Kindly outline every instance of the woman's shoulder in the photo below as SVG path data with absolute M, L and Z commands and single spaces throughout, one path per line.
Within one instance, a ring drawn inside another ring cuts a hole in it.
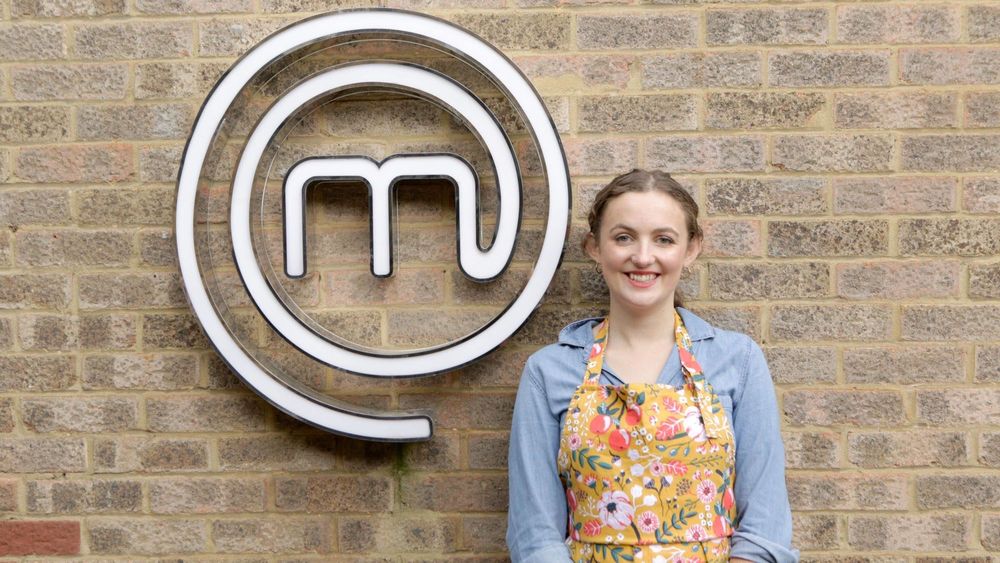
M 557 341 L 544 346 L 529 356 L 527 363 L 528 369 L 541 375 L 550 374 L 563 368 L 575 368 L 585 359 L 584 351 L 593 341 L 593 326 L 601 319 L 591 318 L 585 318 L 571 323 L 562 329 L 559 333 Z

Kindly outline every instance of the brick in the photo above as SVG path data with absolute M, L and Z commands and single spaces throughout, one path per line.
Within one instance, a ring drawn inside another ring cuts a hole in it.
M 996 514 L 983 514 L 981 522 L 982 531 L 981 535 L 983 547 L 995 551 L 1000 550 L 1000 515 Z
M 818 178 L 720 178 L 707 180 L 705 184 L 706 212 L 710 215 L 802 215 L 825 213 L 828 209 L 826 181 Z
M 2 479 L 0 482 L 0 510 L 7 512 L 17 512 L 17 501 L 18 481 L 14 479 Z
M 771 334 L 772 338 L 783 340 L 810 341 L 815 340 L 888 340 L 891 330 L 892 311 L 889 306 L 855 304 L 857 305 L 780 305 L 772 307 Z
M 135 347 L 137 339 L 136 330 L 136 321 L 133 315 L 95 313 L 79 315 L 79 345 L 82 349 L 119 350 L 131 349 Z
M 711 129 L 740 129 L 807 128 L 816 125 L 816 120 L 825 106 L 825 95 L 813 93 L 792 92 L 788 93 L 768 92 L 709 92 L 706 101 L 706 126 Z
M 479 283 L 468 278 L 459 271 L 450 272 L 452 301 L 457 304 L 482 305 L 487 304 L 505 306 L 514 300 L 524 287 L 531 272 L 522 268 L 510 268 L 496 281 L 486 284 Z M 569 271 L 559 271 L 550 285 L 544 299 L 547 304 L 562 303 L 566 304 L 570 303 Z
M 902 339 L 907 340 L 954 340 L 958 341 L 991 340 L 1000 326 L 1000 308 L 993 306 L 950 306 L 912 305 L 903 307 L 902 316 Z
M 174 217 L 176 196 L 175 190 L 145 187 L 139 190 L 110 188 L 79 191 L 76 196 L 79 208 L 79 224 L 108 226 L 115 225 L 167 225 L 172 223 Z
M 190 23 L 182 22 L 118 22 L 114 23 L 80 24 L 75 32 L 75 53 L 85 59 L 134 59 L 187 57 L 191 55 L 193 46 L 193 31 Z
M 834 98 L 834 124 L 836 128 L 877 129 L 952 128 L 958 126 L 957 112 L 958 102 L 958 95 L 954 93 L 904 92 L 871 92 L 837 93 Z
M 28 147 L 19 150 L 15 159 L 15 175 L 24 182 L 50 183 L 98 182 L 115 182 L 130 179 L 134 173 L 132 160 L 133 152 L 131 146 L 120 144 L 108 145 L 75 145 Z
M 162 518 L 121 518 L 103 517 L 88 519 L 88 525 L 90 552 L 96 554 L 159 555 L 206 552 L 207 538 L 204 522 L 196 520 L 170 520 Z
M 1000 389 L 974 389 L 953 388 L 953 389 L 928 391 L 918 390 L 916 395 L 917 407 L 916 413 L 918 421 L 931 423 L 937 425 L 976 424 L 997 424 L 1000 420 Z
M 46 520 L 42 521 L 20 520 L 7 520 L 0 522 L 0 556 L 53 555 L 75 555 L 80 553 L 80 521 L 60 521 Z
M 15 18 L 64 18 L 126 15 L 126 2 L 122 0 L 76 0 L 69 2 L 54 0 L 14 0 L 10 5 L 11 15 Z
M 895 391 L 885 391 L 869 390 L 862 391 L 846 390 L 797 390 L 784 393 L 784 410 L 788 421 L 796 425 L 837 425 L 850 424 L 862 426 L 877 426 L 887 424 L 897 424 L 905 420 L 905 416 L 901 394 Z
M 883 511 L 908 509 L 908 480 L 905 475 L 893 474 L 866 475 L 857 473 L 838 472 L 809 474 L 795 473 L 788 475 L 787 480 L 789 499 L 793 510 L 797 512 L 823 510 L 876 510 Z
M 765 45 L 826 44 L 828 36 L 828 15 L 826 9 L 794 9 L 769 8 L 765 9 L 733 10 L 710 9 L 706 13 L 707 44 L 712 45 Z
M 768 346 L 763 349 L 774 381 L 779 384 L 786 383 L 832 383 L 836 380 L 837 368 L 837 352 L 831 347 L 810 347 Z
M 611 96 L 586 96 L 578 99 L 578 129 L 583 132 L 658 132 L 696 129 L 698 125 L 698 113 L 697 102 L 694 96 L 685 94 L 677 95 Z
M 10 226 L 20 226 L 44 224 L 67 224 L 70 220 L 70 201 L 69 194 L 64 190 L 28 189 L 19 189 L 14 191 L 0 192 L 0 224 Z
M 10 162 L 10 151 L 3 149 L 0 152 L 0 181 L 6 182 L 10 178 L 12 170 Z
M 193 315 L 187 314 L 151 314 L 143 316 L 143 343 L 146 348 L 194 348 L 203 349 L 208 347 L 208 343 Z
M 122 355 L 108 355 L 88 356 L 84 358 L 82 380 L 84 389 L 172 390 L 193 388 L 199 384 L 199 373 L 197 357 L 192 355 L 172 354 L 124 354 Z
M 27 482 L 27 511 L 32 513 L 65 514 L 86 514 L 140 512 L 142 508 L 142 490 L 141 483 L 135 480 L 102 479 L 98 480 L 35 480 Z
M 851 219 L 834 220 L 796 221 L 771 221 L 768 226 L 768 255 L 781 257 L 855 256 L 885 255 L 888 251 L 889 226 L 888 221 L 880 219 L 861 220 Z
M 988 382 L 1000 383 L 1000 347 L 996 346 L 985 346 L 981 345 L 976 347 L 975 381 L 980 382 Z
M 693 13 L 680 12 L 668 15 L 577 16 L 576 45 L 583 50 L 613 50 L 622 49 L 633 50 L 696 47 L 698 37 L 698 17 Z
M 220 438 L 218 445 L 220 467 L 227 470 L 246 471 L 313 471 L 334 469 L 338 464 L 338 451 L 327 435 L 311 435 L 301 436 L 282 434 L 247 438 L 238 437 L 230 438 Z
M 139 241 L 139 257 L 140 265 L 145 266 L 177 266 L 176 247 L 176 242 L 171 231 L 164 230 L 164 231 L 143 232 L 138 235 Z
M 841 532 L 840 520 L 835 515 L 815 514 L 794 514 L 792 524 L 793 532 L 792 543 L 800 549 L 809 550 L 837 549 Z
M 127 233 L 111 231 L 42 230 L 19 232 L 16 238 L 18 249 L 18 264 L 22 266 L 44 267 L 59 266 L 110 266 L 127 264 L 130 258 L 132 243 L 131 237 Z
M 149 483 L 150 511 L 156 514 L 201 514 L 243 512 L 263 512 L 265 504 L 265 493 L 264 480 L 260 478 L 202 478 L 184 477 L 172 479 L 159 479 Z
M 77 108 L 77 134 L 81 140 L 94 140 L 183 139 L 188 135 L 192 121 L 191 107 L 187 104 L 157 104 L 137 106 L 86 106 Z
M 224 553 L 276 553 L 281 555 L 310 552 L 327 553 L 331 550 L 329 523 L 323 518 L 291 518 L 283 517 L 279 519 L 265 519 L 261 518 L 232 520 L 226 519 L 213 521 L 211 527 L 213 542 L 217 550 Z
M 11 243 L 13 239 L 10 232 L 6 231 L 0 231 L 0 269 L 10 268 L 12 264 L 11 247 Z
M 128 69 L 126 64 L 87 64 L 64 64 L 17 65 L 10 69 L 10 85 L 14 99 L 21 101 L 44 101 L 67 100 L 73 101 L 92 100 L 119 100 L 124 99 L 128 81 Z
M 834 209 L 835 213 L 854 214 L 905 214 L 956 211 L 956 180 L 952 177 L 892 176 L 870 178 L 834 178 L 833 183 L 833 193 Z
M 117 432 L 138 429 L 138 403 L 135 399 L 115 397 L 59 397 L 55 398 L 22 399 L 22 416 L 25 427 L 34 432 Z
M 820 297 L 829 295 L 830 279 L 830 267 L 826 264 L 813 262 L 803 263 L 781 263 L 777 264 L 716 262 L 708 265 L 709 293 L 712 299 L 731 300 L 781 299 Z
M 18 335 L 22 350 L 27 351 L 61 351 L 71 350 L 77 347 L 79 343 L 79 326 L 77 317 L 64 315 L 38 314 L 21 314 L 18 321 Z
M 588 55 L 549 55 L 514 57 L 513 61 L 540 91 L 548 91 L 547 85 L 551 84 L 552 88 L 580 90 L 584 91 L 604 87 L 609 87 L 624 91 L 630 78 L 630 69 L 631 57 L 623 56 Z
M 0 309 L 63 309 L 68 307 L 71 294 L 70 280 L 68 276 L 60 274 L 0 274 Z
M 890 50 L 868 50 L 864 51 L 844 50 L 808 50 L 806 51 L 780 51 L 772 53 L 768 56 L 768 65 L 769 85 L 777 87 L 839 87 L 862 86 L 887 86 L 890 82 Z
M 698 314 L 705 320 L 714 326 L 720 329 L 743 333 L 758 341 L 762 340 L 760 323 L 761 313 L 760 308 L 756 306 L 744 306 L 728 305 L 715 307 L 703 306 L 698 307 Z
M 874 172 L 891 170 L 892 166 L 894 141 L 892 136 L 883 134 L 801 134 L 799 135 L 784 135 L 776 137 L 773 142 L 771 165 L 783 171 L 828 172 Z
M 924 6 L 912 4 L 910 5 L 854 5 L 837 7 L 837 28 L 838 40 L 843 43 L 878 44 L 940 43 L 954 42 L 959 39 L 961 31 L 961 16 L 958 8 L 953 6 Z
M 70 356 L 57 355 L 47 356 L 15 356 L 7 354 L 0 357 L 0 392 L 37 391 L 50 391 L 70 389 L 76 383 L 76 374 L 75 359 Z
M 14 417 L 14 404 L 13 399 L 5 398 L 0 400 L 0 433 L 9 433 L 14 431 L 16 425 Z M 3 499 L 3 488 L 0 486 L 0 499 Z M 2 481 L 0 481 L 0 485 L 2 485 Z
M 228 431 L 260 431 L 264 429 L 265 405 L 258 397 L 214 395 L 155 399 L 147 399 L 146 407 L 149 429 L 153 431 L 169 432 Z
M 95 438 L 93 444 L 94 471 L 98 473 L 190 472 L 195 471 L 202 472 L 208 469 L 208 443 L 205 439 L 149 438 L 140 435 L 139 437 L 105 438 Z
M 844 351 L 843 367 L 848 383 L 894 383 L 901 384 L 930 383 L 938 381 L 952 381 L 959 382 L 965 380 L 965 352 L 959 348 L 947 346 L 925 347 L 898 347 L 872 347 L 852 348 Z M 931 365 L 935 365 L 934 369 L 927 369 Z
M 958 261 L 934 260 L 936 261 L 898 262 L 870 262 L 841 264 L 837 266 L 837 295 L 850 299 L 899 299 L 959 297 L 961 265 Z
M 201 98 L 206 95 L 229 66 L 227 63 L 200 62 L 156 62 L 136 64 L 135 93 L 137 99 L 178 99 Z
M 62 26 L 47 24 L 39 25 L 0 23 L 0 61 L 21 61 L 48 60 L 64 58 L 66 53 L 64 32 Z
M 0 350 L 8 350 L 13 347 L 14 341 L 14 330 L 13 326 L 14 320 L 13 318 L 0 318 Z
M 933 135 L 903 136 L 901 148 L 903 170 L 912 171 L 925 171 L 992 172 L 1000 167 L 1000 150 L 995 145 L 1000 139 L 1000 135 L 978 134 L 980 135 Z
M 1000 93 L 996 92 L 972 92 L 964 94 L 965 102 L 965 108 L 964 123 L 966 127 L 983 128 L 993 128 L 1000 127 Z
M 434 393 L 408 394 L 400 394 L 398 399 L 401 409 L 427 409 L 431 412 L 438 426 L 443 428 L 466 429 L 501 429 L 509 427 L 514 403 L 514 396 L 508 393 L 500 394 L 487 394 L 480 392 L 474 394 L 460 393 L 442 393 L 436 390 Z
M 136 0 L 136 11 L 143 14 L 160 15 L 175 15 L 221 13 L 236 13 L 252 11 L 252 0 Z
M 979 440 L 979 451 L 978 460 L 980 464 L 995 467 L 1000 467 L 1000 432 L 981 433 Z
M 182 147 L 156 145 L 158 146 L 142 147 L 139 152 L 139 178 L 144 182 L 175 183 L 179 173 L 179 167 L 182 155 Z
M 541 14 L 484 15 L 480 14 L 460 14 L 454 18 L 453 22 L 479 35 L 501 50 L 534 50 L 565 50 L 569 49 L 571 20 L 568 14 L 545 13 Z
M 41 472 L 83 472 L 87 466 L 86 454 L 86 445 L 83 438 L 14 438 L 8 439 L 0 438 L 0 471 L 13 474 Z
M 459 539 L 459 528 L 456 520 L 437 517 L 428 517 L 412 518 L 395 518 L 369 519 L 350 518 L 341 520 L 339 524 L 340 534 L 338 544 L 342 552 L 373 551 L 379 553 L 389 553 L 403 549 L 408 554 L 425 552 L 440 553 L 449 553 L 457 550 Z
M 969 37 L 971 42 L 997 42 L 1000 38 L 1000 7 L 987 5 L 979 6 L 972 5 L 966 8 L 966 14 L 968 31 Z
M 442 303 L 444 299 L 445 285 L 445 272 L 441 269 L 399 269 L 389 278 L 372 278 L 370 271 L 359 271 L 337 270 L 326 272 L 322 275 L 324 284 L 323 295 L 327 305 L 340 306 Z
M 68 137 L 69 113 L 68 108 L 60 107 L 38 106 L 2 106 L 0 110 L 0 143 L 21 145 L 35 143 L 56 142 L 64 140 Z
M 955 84 L 1000 84 L 1000 48 L 980 47 L 937 47 L 935 48 L 901 48 L 899 54 L 900 81 L 905 84 L 927 85 L 934 84 L 940 85 Z
M 499 512 L 507 509 L 507 480 L 505 475 L 478 475 L 474 476 L 454 475 L 415 475 L 402 477 L 402 506 L 408 509 L 447 512 Z
M 275 505 L 279 511 L 330 512 L 378 512 L 387 511 L 392 504 L 393 488 L 389 478 L 375 475 L 364 476 L 333 476 L 281 477 L 275 478 Z
M 150 273 L 120 274 L 87 274 L 79 276 L 80 307 L 89 309 L 102 308 L 119 308 L 138 309 L 172 307 L 184 307 L 187 302 L 178 273 L 155 272 Z
M 719 52 L 675 53 L 663 55 L 652 55 L 641 59 L 642 85 L 644 89 L 671 88 L 738 87 L 760 86 L 762 80 L 761 76 L 762 58 L 757 52 Z
M 726 135 L 721 137 L 670 136 L 653 138 L 647 141 L 646 160 L 648 166 L 669 170 L 673 173 L 689 172 L 693 173 L 714 172 L 764 171 L 764 138 L 756 136 Z M 621 166 L 619 170 L 626 170 L 629 166 Z
M 783 432 L 786 464 L 789 468 L 798 469 L 825 469 L 839 466 L 842 455 L 839 434 L 828 432 L 789 432 Z
M 509 434 L 505 433 L 475 434 L 468 436 L 467 443 L 469 465 L 469 469 L 506 469 L 508 460 Z
M 1000 226 L 1000 221 L 992 218 L 975 219 L 905 219 L 900 221 L 898 230 L 900 254 L 906 256 L 922 255 L 929 256 L 993 256 L 1000 250 L 1000 244 L 993 235 Z
M 911 515 L 873 516 L 853 516 L 848 519 L 848 543 L 853 549 L 876 550 L 900 550 L 921 552 L 940 551 L 965 551 L 972 537 L 972 521 L 970 516 L 949 514 L 947 515 Z
M 488 324 L 495 316 L 493 311 L 479 310 L 464 310 L 460 312 L 446 312 L 442 310 L 427 310 L 409 309 L 388 312 L 388 341 L 391 346 L 414 347 L 439 344 L 462 338 L 477 331 Z
M 916 481 L 916 500 L 918 509 L 961 508 L 969 509 L 982 508 L 1000 508 L 1000 477 L 993 475 L 931 475 L 918 477 Z
M 887 432 L 849 432 L 848 437 L 848 460 L 856 466 L 867 468 L 906 467 L 927 467 L 931 466 L 950 467 L 967 465 L 971 448 L 968 436 L 960 432 L 944 432 L 921 430 L 917 431 Z
M 705 236 L 702 252 L 705 257 L 725 257 L 758 256 L 762 253 L 761 242 L 760 225 L 759 221 L 737 220 L 704 220 L 701 225 Z
M 604 175 L 616 174 L 623 170 L 631 169 L 638 165 L 638 144 L 635 140 L 621 139 L 567 139 L 564 143 L 564 148 L 571 175 L 575 176 Z

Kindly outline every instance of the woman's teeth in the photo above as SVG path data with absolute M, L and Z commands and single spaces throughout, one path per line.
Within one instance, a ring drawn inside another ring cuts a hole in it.
M 627 274 L 631 279 L 635 281 L 644 282 L 653 280 L 656 276 L 656 274 Z

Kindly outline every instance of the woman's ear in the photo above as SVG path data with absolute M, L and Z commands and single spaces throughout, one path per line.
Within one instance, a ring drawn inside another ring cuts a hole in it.
M 684 262 L 685 267 L 690 267 L 699 255 L 702 249 L 702 244 L 703 238 L 699 236 L 700 237 L 694 237 L 689 241 Z
M 588 232 L 585 236 L 583 243 L 583 248 L 587 255 L 597 263 L 599 256 L 599 248 L 596 239 L 592 233 Z

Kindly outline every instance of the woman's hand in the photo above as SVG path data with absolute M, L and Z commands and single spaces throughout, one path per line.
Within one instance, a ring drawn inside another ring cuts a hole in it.
M 749 560 L 744 559 L 740 558 L 730 558 L 730 563 L 754 563 Z

